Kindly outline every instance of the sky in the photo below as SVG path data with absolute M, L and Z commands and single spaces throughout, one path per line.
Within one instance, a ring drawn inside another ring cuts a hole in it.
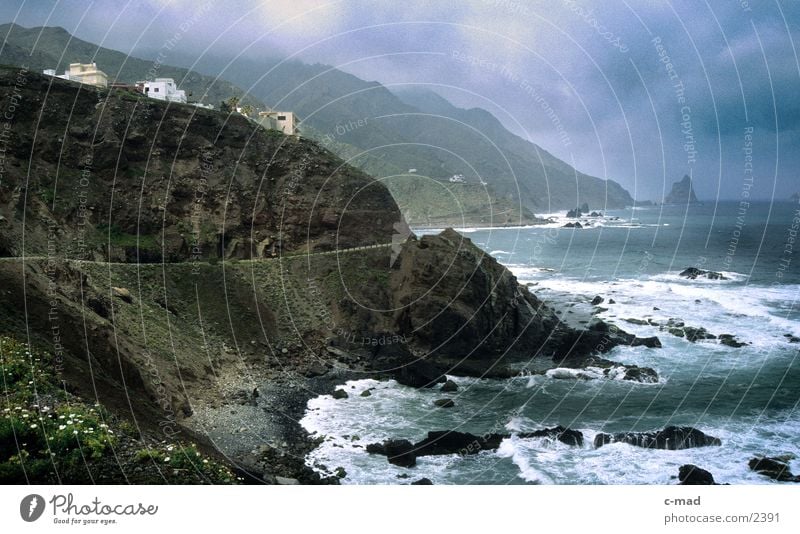
M 332 65 L 365 79 L 378 81 L 392 88 L 416 86 L 434 90 L 459 106 L 488 109 L 513 132 L 538 144 L 584 173 L 617 180 L 638 199 L 660 200 L 676 180 L 689 173 L 700 200 L 786 199 L 800 188 L 800 2 L 793 0 L 458 0 L 430 1 L 322 0 L 157 0 L 39 1 L 2 0 L 0 21 L 32 26 L 61 26 L 80 38 L 142 57 L 151 54 L 177 35 L 168 53 L 185 63 L 197 58 L 278 57 Z

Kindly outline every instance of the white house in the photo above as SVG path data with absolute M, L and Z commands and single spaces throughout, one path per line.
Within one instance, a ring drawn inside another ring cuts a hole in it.
M 144 94 L 151 98 L 172 102 L 183 103 L 187 103 L 187 98 L 184 90 L 179 90 L 173 78 L 157 78 L 151 81 L 137 82 L 137 86 L 141 87 Z
M 259 112 L 258 116 L 259 116 L 258 122 L 267 129 L 281 130 L 285 135 L 296 135 L 298 132 L 296 115 L 292 112 L 274 111 L 267 111 Z

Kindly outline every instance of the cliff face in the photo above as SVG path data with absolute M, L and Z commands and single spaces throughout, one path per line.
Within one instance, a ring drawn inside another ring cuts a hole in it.
M 448 229 L 440 235 L 424 237 L 405 245 L 390 279 L 397 330 L 414 333 L 415 346 L 420 355 L 443 362 L 484 362 L 484 368 L 500 359 L 509 360 L 537 357 L 559 322 L 554 312 L 519 284 L 510 272 L 460 234 Z
M 692 186 L 692 179 L 686 174 L 681 180 L 674 183 L 670 192 L 664 199 L 664 204 L 676 204 L 697 203 L 698 201 Z
M 0 243 L 0 256 L 59 254 L 74 258 L 148 262 L 226 257 L 231 258 L 267 257 L 293 251 L 314 251 L 391 241 L 395 224 L 403 220 L 389 193 L 365 174 L 346 165 L 312 142 L 263 130 L 241 116 L 224 114 L 184 105 L 168 105 L 121 91 L 103 91 L 28 73 L 18 77 L 19 69 L 0 68 L 0 109 L 14 109 L 5 138 L 5 169 L 0 187 L 0 213 L 4 218 Z

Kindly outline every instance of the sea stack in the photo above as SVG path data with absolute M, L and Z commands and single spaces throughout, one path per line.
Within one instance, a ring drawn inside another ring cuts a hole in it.
M 692 187 L 692 180 L 687 174 L 681 180 L 674 183 L 670 192 L 664 199 L 664 204 L 693 204 L 699 202 Z

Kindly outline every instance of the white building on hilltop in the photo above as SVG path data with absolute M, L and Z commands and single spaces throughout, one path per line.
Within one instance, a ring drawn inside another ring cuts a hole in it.
M 296 135 L 298 132 L 296 116 L 293 112 L 271 111 L 263 111 L 258 114 L 259 117 L 258 122 L 264 127 L 268 129 L 280 130 L 287 135 Z
M 80 63 L 71 63 L 68 70 L 65 71 L 63 75 L 57 75 L 54 69 L 47 69 L 43 71 L 43 74 L 88 85 L 104 88 L 108 87 L 107 75 L 102 70 L 98 69 L 95 62 L 86 64 Z
M 137 82 L 137 87 L 141 87 L 142 93 L 151 98 L 170 102 L 185 103 L 188 101 L 184 90 L 179 90 L 173 78 L 157 78 L 151 81 L 145 81 Z

